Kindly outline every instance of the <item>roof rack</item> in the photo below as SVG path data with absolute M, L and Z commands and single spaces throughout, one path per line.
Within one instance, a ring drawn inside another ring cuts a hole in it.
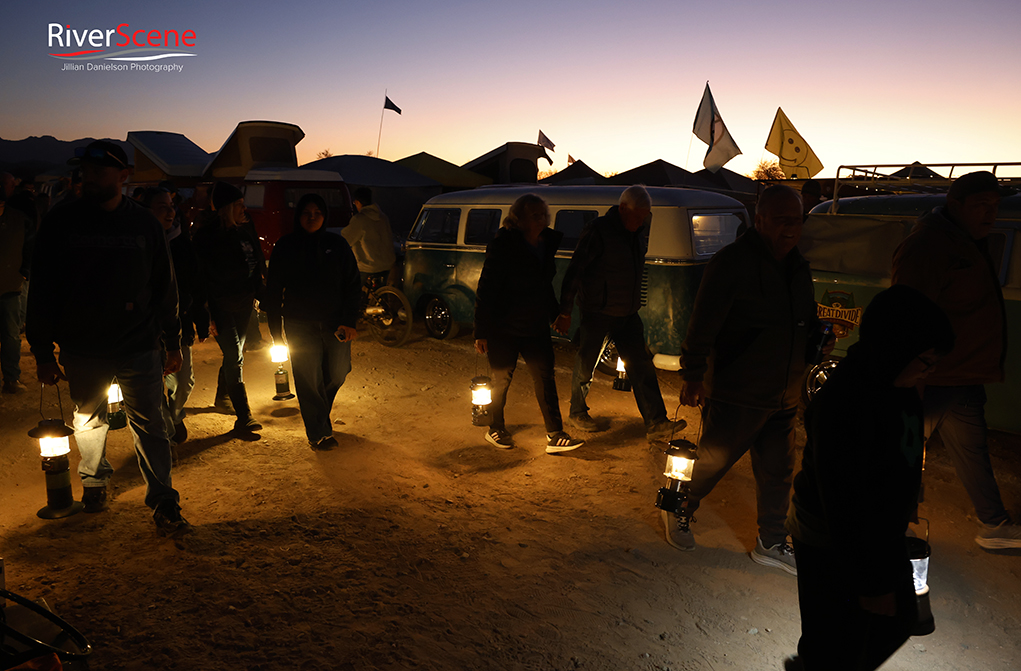
M 964 174 L 982 169 L 992 172 L 1002 185 L 1021 190 L 1021 162 L 977 163 L 934 163 L 924 164 L 917 162 L 910 164 L 839 165 L 834 181 L 833 196 L 830 213 L 836 213 L 841 181 L 849 185 L 891 194 L 926 193 L 946 193 L 953 181 Z

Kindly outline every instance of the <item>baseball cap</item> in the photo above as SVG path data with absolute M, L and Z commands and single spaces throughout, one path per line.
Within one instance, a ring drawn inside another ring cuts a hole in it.
M 122 148 L 116 144 L 102 140 L 92 142 L 82 149 L 76 151 L 76 156 L 69 160 L 67 164 L 76 166 L 85 161 L 96 165 L 112 167 L 120 169 L 127 169 L 133 167 Z
M 962 175 L 953 182 L 947 194 L 947 199 L 962 202 L 969 196 L 982 193 L 994 192 L 1001 196 L 1007 196 L 1015 194 L 1016 190 L 1001 185 L 995 175 L 988 171 L 978 171 Z

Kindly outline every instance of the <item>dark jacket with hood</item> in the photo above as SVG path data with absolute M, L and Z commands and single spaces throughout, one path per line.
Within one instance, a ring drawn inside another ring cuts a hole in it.
M 759 233 L 753 228 L 715 254 L 706 266 L 682 346 L 681 375 L 689 382 L 703 382 L 707 398 L 741 406 L 769 410 L 795 407 L 801 398 L 801 383 L 807 363 L 809 337 L 819 329 L 811 275 L 808 263 L 795 247 L 783 261 L 776 261 Z
M 319 322 L 328 330 L 335 331 L 341 325 L 355 327 L 361 299 L 361 282 L 356 260 L 350 246 L 340 234 L 327 229 L 328 208 L 322 199 L 310 194 L 302 198 L 298 204 L 293 232 L 282 237 L 275 245 L 269 266 L 266 292 L 261 305 L 268 315 L 268 324 L 273 340 L 282 341 L 283 321 L 290 319 Z M 324 224 L 315 233 L 308 233 L 300 224 L 300 213 L 309 202 L 315 202 L 324 214 Z
M 549 336 L 550 327 L 559 311 L 552 283 L 556 272 L 555 257 L 563 237 L 563 233 L 547 228 L 540 233 L 538 248 L 530 246 L 520 230 L 502 226 L 487 247 L 486 258 L 477 287 L 475 315 L 475 339 L 515 336 Z
M 198 278 L 195 296 L 196 300 L 207 301 L 210 309 L 241 310 L 252 306 L 254 300 L 262 296 L 265 273 L 265 262 L 260 243 L 252 228 L 243 224 L 225 228 L 215 213 L 207 212 L 203 218 L 203 222 L 193 236 L 193 246 L 198 265 Z
M 26 328 L 27 338 L 38 363 L 54 362 L 54 343 L 59 344 L 61 352 L 92 358 L 113 359 L 160 349 L 161 337 L 168 351 L 180 350 L 180 327 L 176 284 L 165 232 L 152 213 L 131 199 L 124 197 L 116 208 L 109 212 L 83 198 L 59 204 L 43 220 L 36 242 Z
M 592 312 L 621 317 L 636 314 L 642 306 L 641 297 L 645 258 L 648 247 L 648 226 L 644 225 L 633 233 L 627 230 L 619 214 L 619 207 L 613 206 L 605 215 L 594 220 L 586 226 L 581 235 L 562 283 L 560 313 L 570 315 L 577 297 L 583 313 Z
M 208 326 L 209 320 L 205 307 L 194 300 L 198 278 L 198 264 L 191 241 L 177 221 L 174 226 L 166 232 L 173 263 L 178 292 L 182 344 L 189 346 L 194 344 L 196 333 L 196 324 L 198 324 L 198 336 L 203 339 L 209 336 Z
M 894 379 L 919 355 L 931 349 L 946 353 L 953 345 L 953 333 L 946 315 L 921 293 L 900 284 L 878 294 L 866 309 L 860 328 L 860 337 L 811 402 L 804 416 L 807 439 L 801 470 L 796 477 L 787 528 L 802 543 L 833 550 L 835 569 L 841 579 L 852 580 L 859 596 L 876 596 L 894 591 L 897 582 L 910 573 L 904 539 L 907 527 L 917 505 L 921 476 L 924 436 L 922 403 L 918 389 L 894 387 Z

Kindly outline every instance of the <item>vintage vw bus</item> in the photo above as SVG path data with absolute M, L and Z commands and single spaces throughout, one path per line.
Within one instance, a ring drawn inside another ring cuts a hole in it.
M 862 313 L 874 296 L 890 285 L 893 253 L 920 217 L 945 202 L 945 194 L 914 194 L 910 195 L 886 195 L 840 198 L 835 205 L 829 202 L 818 205 L 807 218 L 799 247 L 811 265 L 820 318 L 832 322 L 838 339 L 832 358 L 813 368 L 806 379 L 806 396 L 810 396 L 825 381 L 827 374 L 857 339 Z M 1001 202 L 997 224 L 989 237 L 990 251 L 998 271 L 1005 302 L 1009 339 L 1006 364 L 1007 383 L 987 385 L 986 419 L 991 428 L 1021 433 L 1021 264 L 1021 248 L 1016 241 L 1021 224 L 1021 194 L 1004 198 Z
M 553 282 L 558 295 L 569 260 L 585 225 L 616 205 L 625 186 L 556 186 L 532 185 L 486 187 L 440 195 L 429 200 L 423 207 L 409 235 L 406 247 L 404 290 L 413 307 L 424 314 L 427 330 L 436 338 L 452 337 L 460 324 L 472 324 L 474 317 L 475 291 L 485 257 L 486 246 L 495 235 L 514 200 L 527 193 L 536 193 L 550 205 L 551 227 L 565 234 L 557 259 L 557 275 Z M 643 283 L 643 306 L 640 313 L 645 324 L 647 342 L 658 368 L 677 371 L 681 346 L 705 263 L 718 250 L 735 239 L 739 228 L 748 223 L 748 214 L 739 202 L 722 194 L 688 189 L 650 187 L 652 217 Z M 607 349 L 601 367 L 604 371 L 613 354 Z M 574 328 L 581 319 L 575 307 Z

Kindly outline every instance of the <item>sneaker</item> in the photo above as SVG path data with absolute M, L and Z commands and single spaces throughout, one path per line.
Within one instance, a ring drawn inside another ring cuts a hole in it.
M 757 538 L 756 548 L 750 554 L 751 559 L 761 565 L 778 568 L 792 575 L 797 576 L 797 566 L 793 548 L 790 543 L 786 540 L 769 548 L 765 548 L 762 543 L 761 538 Z
M 607 428 L 590 416 L 588 412 L 569 415 L 568 422 L 574 427 L 582 431 L 593 433 L 603 431 Z
M 229 396 L 225 395 L 221 396 L 217 396 L 214 401 L 214 407 L 225 414 L 234 414 L 234 408 Z
M 485 435 L 485 440 L 496 447 L 505 449 L 513 447 L 513 442 L 510 434 L 505 429 L 490 429 Z
M 83 510 L 87 513 L 98 513 L 107 509 L 107 486 L 92 486 L 83 488 L 83 493 L 81 501 L 84 507 Z
M 691 515 L 686 512 L 682 513 L 672 513 L 663 509 L 661 515 L 665 528 L 665 536 L 668 543 L 672 546 L 683 551 L 691 551 L 695 549 L 696 545 L 693 534 L 690 529 L 690 524 L 695 521 Z
M 647 439 L 650 441 L 667 441 L 676 436 L 679 437 L 679 433 L 686 428 L 687 424 L 685 420 L 681 419 L 674 420 L 664 419 L 652 425 L 647 431 Z
M 167 537 L 178 538 L 190 532 L 192 529 L 191 525 L 181 516 L 180 507 L 175 501 L 164 501 L 157 505 L 153 513 L 153 520 L 156 526 L 158 535 L 162 537 Z
M 246 418 L 239 418 L 235 421 L 234 428 L 234 432 L 239 433 L 254 433 L 263 429 L 263 425 L 250 416 Z
M 563 430 L 552 434 L 547 434 L 547 440 L 546 453 L 551 454 L 569 451 L 576 449 L 584 445 L 584 441 L 573 438 Z
M 1021 526 L 1008 520 L 996 525 L 983 525 L 983 529 L 975 539 L 976 543 L 986 549 L 998 549 L 1021 548 Z
M 338 441 L 332 435 L 320 439 L 316 442 L 311 444 L 311 449 L 315 451 L 329 451 L 339 446 Z
M 174 425 L 174 435 L 170 438 L 177 444 L 184 443 L 188 437 L 188 432 L 183 420 L 181 423 Z
M 2 392 L 6 394 L 18 394 L 27 390 L 26 386 L 18 380 L 10 380 L 3 383 Z

